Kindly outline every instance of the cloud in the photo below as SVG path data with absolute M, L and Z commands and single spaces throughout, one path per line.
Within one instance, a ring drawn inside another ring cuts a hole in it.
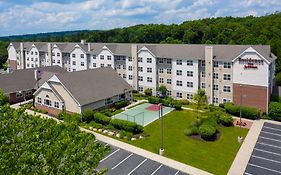
M 180 23 L 184 21 L 210 17 L 227 16 L 244 16 L 251 15 L 258 16 L 273 12 L 277 10 L 281 9 L 281 0 L 237 0 L 234 4 L 232 0 L 147 0 L 62 0 L 46 0 L 42 1 L 38 0 L 0 0 L 0 36 L 19 34 L 34 33 L 56 31 L 76 30 L 81 29 L 108 29 L 129 26 L 142 23 L 144 24 L 151 23 L 163 23 L 167 24 L 176 23 Z

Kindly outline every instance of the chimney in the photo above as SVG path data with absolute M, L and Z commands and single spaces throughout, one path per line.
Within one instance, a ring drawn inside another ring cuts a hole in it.
M 25 58 L 24 49 L 24 43 L 21 42 L 20 45 L 20 67 L 21 69 L 25 69 L 25 61 L 24 56 Z
M 91 51 L 91 43 L 87 43 L 88 47 L 88 51 Z
M 81 40 L 81 44 L 85 45 L 86 44 L 86 40 Z
M 211 46 L 205 46 L 205 78 L 206 87 L 205 90 L 207 98 L 208 103 L 211 104 L 213 103 L 213 47 Z

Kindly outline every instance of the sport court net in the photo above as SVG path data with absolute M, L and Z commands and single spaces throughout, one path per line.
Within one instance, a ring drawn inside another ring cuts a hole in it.
M 111 118 L 115 118 L 130 121 L 135 122 L 140 125 L 145 126 L 158 119 L 159 117 L 159 109 L 157 105 L 155 105 L 148 103 L 144 103 L 132 108 L 115 115 Z M 162 111 L 163 109 L 163 115 L 164 115 L 174 110 L 174 108 L 163 106 Z

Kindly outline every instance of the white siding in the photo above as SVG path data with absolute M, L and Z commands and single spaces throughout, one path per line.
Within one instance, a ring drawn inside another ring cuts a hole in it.
M 87 68 L 87 56 L 85 52 L 78 46 L 75 46 L 75 47 L 71 53 L 70 52 L 70 57 L 71 71 L 72 71 L 76 70 L 74 71 L 86 70 Z M 84 58 L 81 58 L 81 55 L 84 55 Z M 74 66 L 73 62 L 77 63 Z M 84 63 L 84 65 L 81 65 L 81 63 Z M 75 57 L 72 55 L 75 54 Z
M 93 65 L 94 62 L 96 65 L 95 69 L 96 68 L 102 67 L 101 66 L 101 64 L 103 64 L 106 68 L 109 63 L 114 70 L 115 66 L 114 61 L 114 56 L 105 46 L 100 53 L 95 57 L 92 57 L 91 60 L 91 65 L 90 67 L 94 68 Z M 111 60 L 107 60 L 108 56 L 112 57 L 111 58 Z M 103 59 L 100 58 L 103 56 Z

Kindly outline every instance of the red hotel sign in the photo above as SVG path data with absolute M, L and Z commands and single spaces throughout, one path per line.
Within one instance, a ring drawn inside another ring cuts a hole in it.
M 258 65 L 263 65 L 264 63 L 264 61 L 259 59 L 245 58 L 238 58 L 238 60 L 240 64 L 244 64 L 244 69 L 257 69 L 258 67 Z

